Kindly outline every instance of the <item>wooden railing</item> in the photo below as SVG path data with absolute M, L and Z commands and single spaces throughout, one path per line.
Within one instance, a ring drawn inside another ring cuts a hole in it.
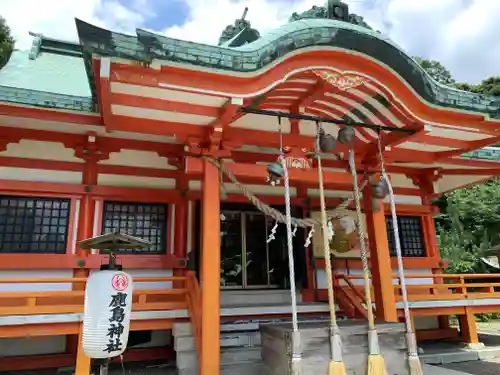
M 368 318 L 366 306 L 366 301 L 364 296 L 361 291 L 354 286 L 348 276 L 344 275 L 336 275 L 335 290 L 336 295 L 337 293 L 337 300 L 339 304 L 342 309 L 353 317 L 360 316 L 366 319 Z M 345 281 L 346 285 L 340 285 L 339 280 Z
M 406 274 L 408 297 L 409 301 L 455 300 L 472 299 L 500 298 L 500 282 L 486 282 L 486 280 L 492 280 L 496 279 L 500 281 L 500 274 Z M 339 274 L 335 276 L 336 278 L 336 285 L 341 289 L 350 293 L 350 298 L 356 296 L 360 303 L 364 303 L 364 296 L 361 294 L 363 289 L 362 285 L 354 285 L 353 280 L 363 280 L 363 275 L 349 275 Z M 396 301 L 401 301 L 401 285 L 394 285 L 394 292 L 396 296 Z M 411 281 L 417 279 L 427 279 L 433 282 L 417 284 Z M 393 280 L 399 280 L 398 275 L 393 275 Z
M 85 292 L 81 290 L 68 290 L 66 291 L 31 292 L 0 292 L 0 316 L 17 315 L 56 314 L 83 313 Z M 189 293 L 187 277 L 140 277 L 134 278 L 134 283 L 173 282 L 179 282 L 183 287 L 178 288 L 149 290 L 135 289 L 133 295 L 133 311 L 175 310 L 187 308 L 187 297 Z M 71 284 L 86 283 L 86 278 L 13 278 L 9 279 L 0 279 L 0 284 Z
M 433 280 L 433 284 L 407 284 L 408 296 L 409 301 L 443 300 L 480 299 L 493 298 L 500 298 L 500 282 L 484 282 L 487 280 L 500 280 L 500 274 L 449 274 L 427 275 L 416 275 L 410 274 L 404 276 L 409 281 L 413 279 L 427 278 Z M 395 285 L 396 301 L 401 300 L 401 286 Z
M 200 353 L 201 345 L 201 318 L 202 320 L 201 311 L 201 295 L 198 282 L 196 275 L 194 271 L 188 271 L 186 279 L 186 284 L 188 292 L 186 296 L 187 304 L 188 308 L 190 312 L 190 319 L 194 337 L 195 343 L 198 353 Z

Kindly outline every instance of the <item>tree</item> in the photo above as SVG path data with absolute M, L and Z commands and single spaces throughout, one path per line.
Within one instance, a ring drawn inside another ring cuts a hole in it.
M 415 60 L 421 65 L 423 69 L 427 71 L 427 73 L 437 81 L 443 84 L 449 85 L 453 85 L 455 82 L 449 70 L 444 67 L 440 62 L 432 60 L 423 59 L 419 57 L 414 57 Z
M 443 84 L 449 85 L 461 90 L 492 96 L 500 97 L 500 76 L 489 77 L 478 84 L 460 83 L 455 81 L 449 70 L 437 61 L 424 59 L 419 57 L 413 57 L 422 67 L 432 77 L 437 81 Z
M 500 244 L 500 180 L 494 180 L 446 194 L 435 201 L 441 209 L 441 214 L 435 218 L 438 244 L 442 258 L 448 261 L 449 267 L 447 271 L 451 273 L 482 273 L 490 271 L 482 260 L 490 248 Z M 414 59 L 437 81 L 457 88 L 461 90 L 492 96 L 500 97 L 500 77 L 490 77 L 478 84 L 458 83 L 454 80 L 449 71 L 439 62 L 420 58 Z
M 492 247 L 500 244 L 500 180 L 497 179 L 445 194 L 436 201 L 442 213 L 436 217 L 436 227 L 439 246 L 442 258 L 448 260 L 450 273 L 461 273 L 474 272 L 478 273 L 487 272 L 488 268 L 481 260 Z
M 462 90 L 491 96 L 500 97 L 500 76 L 495 77 L 491 77 L 484 80 L 479 84 L 474 85 L 465 83 L 456 83 L 455 87 Z
M 476 87 L 475 88 L 474 92 L 476 92 L 482 94 L 500 97 L 500 76 L 495 76 L 497 77 L 491 77 L 484 80 Z
M 4 18 L 0 16 L 0 70 L 8 62 L 13 51 L 15 45 L 15 41 L 11 34 L 11 31 Z

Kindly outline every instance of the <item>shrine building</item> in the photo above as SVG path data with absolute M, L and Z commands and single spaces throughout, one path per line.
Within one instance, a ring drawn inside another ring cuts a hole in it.
M 433 199 L 451 191 L 495 178 L 500 174 L 500 162 L 478 150 L 500 143 L 500 100 L 488 96 L 462 91 L 436 82 L 408 54 L 337 1 L 291 16 L 288 23 L 262 36 L 244 16 L 225 29 L 217 46 L 173 39 L 138 28 L 135 35 L 124 35 L 76 20 L 79 42 L 68 42 L 33 33 L 33 45 L 29 51 L 15 51 L 0 72 L 0 371 L 76 366 L 76 375 L 89 375 L 91 361 L 80 349 L 85 280 L 105 262 L 105 255 L 78 247 L 79 241 L 117 231 L 147 240 L 151 245 L 146 251 L 119 250 L 117 260 L 134 279 L 133 308 L 129 346 L 124 356 L 125 362 L 174 359 L 180 374 L 195 374 L 194 363 L 198 360 L 201 375 L 215 375 L 222 368 L 238 365 L 235 357 L 257 366 L 260 358 L 258 321 L 289 321 L 291 302 L 285 229 L 250 201 L 251 196 L 276 210 L 285 212 L 284 181 L 270 185 L 268 169 L 284 151 L 289 171 L 292 215 L 297 218 L 318 218 L 320 203 L 317 165 L 314 156 L 318 124 L 335 138 L 343 127 L 355 128 L 354 150 L 359 181 L 370 181 L 361 192 L 370 256 L 372 290 L 377 320 L 394 323 L 404 319 L 389 201 L 373 200 L 371 185 L 381 175 L 378 140 L 383 143 L 383 156 L 394 189 L 412 322 L 419 341 L 460 337 L 464 343 L 479 344 L 474 315 L 500 311 L 500 284 L 484 282 L 495 275 L 446 275 L 447 261 L 440 258 L 435 232 Z M 297 228 L 293 241 L 299 319 L 328 319 L 327 284 L 320 228 L 316 228 L 308 247 L 308 230 Z M 347 248 L 332 240 L 331 245 L 337 315 L 346 319 L 367 319 L 363 298 L 359 242 L 353 241 Z M 338 141 L 335 150 L 322 158 L 327 211 L 331 212 L 354 195 L 346 145 Z M 449 316 L 459 317 L 460 329 L 450 327 Z

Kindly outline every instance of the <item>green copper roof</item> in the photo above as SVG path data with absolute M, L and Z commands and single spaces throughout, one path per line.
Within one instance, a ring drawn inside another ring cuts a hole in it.
M 80 46 L 74 43 L 59 41 L 43 37 L 39 35 L 34 35 L 34 42 L 30 51 L 14 51 L 8 63 L 0 71 L 0 101 L 19 103 L 43 107 L 49 107 L 85 111 L 92 111 L 94 106 L 88 79 L 85 69 Z
M 489 160 L 500 161 L 500 147 L 488 147 L 481 149 L 466 153 L 460 156 L 463 157 L 475 159 L 485 159 Z
M 77 27 L 84 53 L 88 60 L 93 52 L 99 55 L 124 58 L 149 63 L 154 59 L 232 71 L 245 72 L 252 72 L 271 64 L 276 60 L 303 48 L 323 46 L 339 48 L 368 56 L 388 66 L 398 74 L 424 99 L 431 104 L 482 113 L 494 118 L 500 118 L 500 99 L 459 90 L 438 83 L 415 61 L 389 39 L 379 33 L 362 26 L 332 19 L 318 18 L 316 19 L 302 19 L 288 23 L 251 43 L 236 47 L 213 46 L 173 39 L 146 31 L 138 29 L 135 36 L 124 35 L 105 30 L 77 20 Z

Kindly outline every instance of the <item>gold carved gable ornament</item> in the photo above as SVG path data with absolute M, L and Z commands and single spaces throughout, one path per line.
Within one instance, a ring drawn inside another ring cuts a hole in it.
M 368 82 L 368 78 L 352 73 L 343 73 L 327 70 L 313 70 L 313 73 L 319 77 L 320 77 L 326 82 L 342 91 L 346 91 L 353 88 L 360 86 Z

